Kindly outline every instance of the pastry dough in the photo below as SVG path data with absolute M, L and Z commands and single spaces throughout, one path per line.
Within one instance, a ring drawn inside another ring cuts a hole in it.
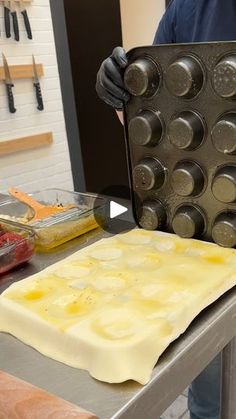
M 236 250 L 221 248 L 210 243 L 182 239 L 170 234 L 146 231 L 137 229 L 124 234 L 101 240 L 63 260 L 30 277 L 10 286 L 0 297 L 0 330 L 11 334 L 47 356 L 76 368 L 86 369 L 96 379 L 116 384 L 132 378 L 144 385 L 150 378 L 152 370 L 158 359 L 170 343 L 183 333 L 198 313 L 236 284 Z

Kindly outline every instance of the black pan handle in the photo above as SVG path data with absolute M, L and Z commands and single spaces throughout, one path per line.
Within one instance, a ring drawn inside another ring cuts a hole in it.
M 24 10 L 20 13 L 22 13 L 24 21 L 24 23 L 26 30 L 28 38 L 29 39 L 33 39 L 31 28 L 30 22 L 28 16 L 27 12 L 28 11 Z
M 13 21 L 13 25 L 15 38 L 16 41 L 19 41 L 20 37 L 19 39 L 19 28 L 17 15 L 16 11 L 15 11 L 11 12 L 11 13 Z
M 16 109 L 14 103 L 14 99 L 12 91 L 12 87 L 15 85 L 12 84 L 6 84 L 7 93 L 9 109 L 10 113 L 15 113 L 16 111 Z
M 9 38 L 11 37 L 10 19 L 10 9 L 8 7 L 4 6 L 4 15 L 5 29 L 6 37 Z
M 36 92 L 36 96 L 38 105 L 37 109 L 40 111 L 43 111 L 44 110 L 44 106 L 43 102 L 41 89 L 39 81 L 38 83 L 34 83 L 34 85 Z

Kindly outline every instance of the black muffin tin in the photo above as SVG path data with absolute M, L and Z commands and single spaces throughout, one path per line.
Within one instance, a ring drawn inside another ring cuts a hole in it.
M 125 108 L 125 126 L 131 186 L 133 192 L 133 204 L 135 218 L 140 226 L 147 229 L 173 232 L 185 238 L 195 237 L 202 240 L 213 241 L 223 246 L 236 247 L 236 42 L 223 42 L 221 43 L 177 44 L 135 48 L 128 53 L 129 64 L 124 75 L 125 86 L 131 94 L 131 99 Z

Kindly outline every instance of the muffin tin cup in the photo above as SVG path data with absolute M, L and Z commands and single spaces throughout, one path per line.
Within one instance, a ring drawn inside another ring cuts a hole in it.
M 138 59 L 131 63 L 126 70 L 124 76 L 124 82 L 127 89 L 131 95 L 136 96 L 143 96 L 150 97 L 158 90 L 160 82 L 160 74 L 159 69 L 156 63 L 150 57 L 146 56 Z
M 128 129 L 129 129 L 129 136 L 134 145 L 143 146 L 147 146 L 151 147 L 157 145 L 161 140 L 163 136 L 164 132 L 164 128 L 162 119 L 160 117 L 159 113 L 148 109 L 143 110 L 130 121 Z
M 170 93 L 180 98 L 192 99 L 199 93 L 203 86 L 204 80 L 204 72 L 199 60 L 195 57 L 189 54 L 178 58 L 169 65 L 166 71 L 165 76 L 165 82 L 168 89 Z
M 236 99 L 236 86 L 235 82 L 236 74 L 236 52 L 232 53 L 229 53 L 223 56 L 218 62 L 215 66 L 213 70 L 212 84 L 215 91 L 221 98 L 230 99 Z
M 225 247 L 235 247 L 236 245 L 236 212 L 230 211 L 231 212 L 226 211 L 219 214 L 218 215 L 215 219 L 212 228 L 212 236 L 214 241 L 218 244 Z
M 212 129 L 211 134 L 213 144 L 217 151 L 221 153 L 228 154 L 236 154 L 236 112 L 231 112 L 222 115 L 216 122 Z
M 167 133 L 169 141 L 178 149 L 185 150 L 193 150 L 199 147 L 202 143 L 205 137 L 206 133 L 206 128 L 204 122 L 198 113 L 192 110 L 188 110 L 180 112 L 173 117 L 169 124 Z

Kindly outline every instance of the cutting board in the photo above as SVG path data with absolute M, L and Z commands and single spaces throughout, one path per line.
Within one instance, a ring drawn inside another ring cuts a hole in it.
M 0 370 L 0 419 L 96 419 L 95 415 L 84 410 L 66 401 L 56 397 L 28 383 L 10 375 Z

